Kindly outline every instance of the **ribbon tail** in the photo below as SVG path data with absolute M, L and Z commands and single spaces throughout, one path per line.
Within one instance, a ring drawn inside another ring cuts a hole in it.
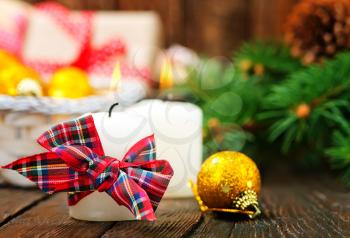
M 152 221 L 156 219 L 154 210 L 150 200 L 146 191 L 143 189 L 124 172 L 121 170 L 119 176 L 117 180 L 106 192 L 120 205 L 127 207 L 134 215 L 137 220 L 147 220 Z
M 169 162 L 165 160 L 157 160 L 149 162 L 144 164 L 140 167 L 133 168 L 133 167 L 128 168 L 127 171 L 128 177 L 132 178 L 140 187 L 146 191 L 153 207 L 154 212 L 156 210 L 166 190 L 173 175 L 173 170 Z
M 44 192 L 50 194 L 57 192 L 63 191 L 72 192 L 78 192 L 73 184 L 80 183 L 81 177 L 79 174 L 72 169 L 68 167 L 62 159 L 58 157 L 56 153 L 50 152 L 38 154 L 32 156 L 26 157 L 21 158 L 7 165 L 0 168 L 13 170 L 24 176 L 38 185 L 39 188 Z

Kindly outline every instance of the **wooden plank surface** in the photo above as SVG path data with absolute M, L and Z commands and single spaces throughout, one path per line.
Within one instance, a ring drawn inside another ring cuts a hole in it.
M 69 218 L 66 203 L 66 198 L 64 194 L 55 195 L 46 200 L 41 193 L 30 190 L 4 188 L 0 189 L 0 214 L 11 214 L 0 226 L 0 237 L 169 237 L 173 238 L 180 237 L 350 237 L 350 190 L 341 185 L 333 180 L 312 175 L 308 177 L 285 175 L 281 177 L 275 175 L 264 180 L 261 198 L 261 204 L 263 215 L 254 220 L 248 220 L 243 217 L 207 213 L 201 216 L 196 203 L 193 199 L 163 200 L 157 212 L 157 222 L 138 221 L 112 222 L 90 222 L 80 221 Z
M 6 224 L 0 228 L 0 237 L 71 237 L 69 238 L 78 237 L 100 237 L 104 232 L 110 228 L 113 223 L 111 222 L 92 222 L 80 221 L 73 219 L 68 216 L 68 211 L 66 198 L 66 194 L 62 193 L 52 197 L 48 200 L 41 203 Z
M 132 238 L 143 237 L 181 237 L 190 233 L 198 224 L 201 218 L 201 214 L 198 210 L 197 203 L 192 199 L 163 200 L 158 209 L 157 214 L 158 219 L 154 222 L 149 222 L 145 221 L 137 222 L 132 221 L 126 222 L 118 222 L 103 236 L 104 238 L 115 237 L 134 237 Z
M 265 187 L 262 194 L 261 203 L 263 214 L 260 218 L 253 220 L 244 220 L 236 217 L 228 216 L 220 216 L 206 215 L 202 224 L 194 232 L 193 237 L 350 237 L 350 194 L 328 190 L 324 188 L 311 187 L 307 184 L 298 183 L 300 184 L 278 184 Z
M 2 187 L 0 190 L 0 225 L 5 223 L 13 217 L 17 216 L 19 214 L 32 206 L 46 197 L 44 193 L 36 190 L 10 189 L 11 188 Z

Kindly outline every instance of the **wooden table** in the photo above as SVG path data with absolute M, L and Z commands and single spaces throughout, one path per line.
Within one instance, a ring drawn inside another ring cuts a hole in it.
M 163 200 L 157 212 L 158 221 L 154 222 L 139 221 L 115 222 L 88 222 L 75 220 L 69 217 L 64 194 L 59 194 L 52 196 L 48 196 L 35 189 L 25 189 L 13 188 L 3 185 L 0 191 L 0 237 L 133 237 L 240 237 L 350 237 L 350 194 L 348 189 L 331 179 L 311 175 L 307 177 L 293 176 L 273 177 L 264 181 L 261 199 L 261 206 L 264 214 L 255 220 L 247 220 L 241 217 L 219 216 L 212 214 L 201 214 L 196 203 L 193 199 Z

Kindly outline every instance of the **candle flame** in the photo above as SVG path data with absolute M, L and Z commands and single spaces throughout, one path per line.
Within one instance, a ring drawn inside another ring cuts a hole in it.
M 111 91 L 115 91 L 119 89 L 120 88 L 121 80 L 121 69 L 120 62 L 118 61 L 115 66 L 112 74 L 112 77 L 110 85 L 110 89 Z
M 173 87 L 173 74 L 171 61 L 167 56 L 163 62 L 161 69 L 160 76 L 160 89 L 167 89 Z

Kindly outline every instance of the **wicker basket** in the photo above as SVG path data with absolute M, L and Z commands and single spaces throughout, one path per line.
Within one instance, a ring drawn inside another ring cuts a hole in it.
M 144 97 L 146 94 L 145 88 L 141 85 L 136 83 L 132 86 L 129 82 L 126 89 L 121 91 L 118 95 L 98 96 L 93 96 L 80 99 L 55 99 L 47 97 L 36 98 L 34 97 L 16 97 L 0 95 L 0 165 L 4 165 L 13 161 L 21 157 L 39 153 L 45 151 L 35 142 L 38 136 L 52 126 L 60 122 L 72 119 L 89 112 L 106 111 L 112 103 L 119 102 L 121 106 L 132 104 Z M 5 170 L 0 170 L 0 176 L 7 182 L 14 185 L 26 187 L 35 185 L 33 183 L 17 173 L 13 171 Z

